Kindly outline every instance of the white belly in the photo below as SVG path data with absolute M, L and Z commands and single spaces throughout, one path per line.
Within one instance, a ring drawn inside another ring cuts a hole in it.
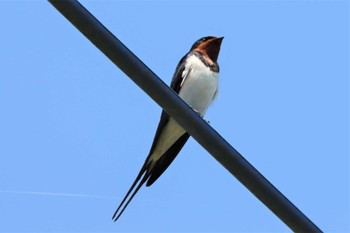
M 185 71 L 184 71 L 187 75 L 181 88 L 179 95 L 182 99 L 202 116 L 205 114 L 209 106 L 213 100 L 218 89 L 218 73 L 212 71 L 201 62 L 196 56 L 192 56 L 192 57 L 188 59 L 186 66 Z

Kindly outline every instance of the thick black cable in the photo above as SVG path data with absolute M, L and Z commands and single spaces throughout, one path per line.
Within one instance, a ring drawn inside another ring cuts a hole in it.
M 312 222 L 248 162 L 210 126 L 196 113 L 172 90 L 162 81 L 138 58 L 109 31 L 89 12 L 76 0 L 49 0 L 49 2 L 116 65 L 157 103 L 172 117 L 199 143 L 218 161 L 261 201 L 287 225 L 295 232 L 323 232 Z

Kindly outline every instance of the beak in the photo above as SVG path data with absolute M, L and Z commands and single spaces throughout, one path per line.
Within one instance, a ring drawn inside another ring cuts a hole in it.
M 223 39 L 225 38 L 223 37 L 218 37 L 211 40 L 218 42 L 220 44 L 221 44 Z

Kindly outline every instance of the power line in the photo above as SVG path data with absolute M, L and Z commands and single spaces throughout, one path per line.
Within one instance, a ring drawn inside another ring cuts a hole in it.
M 76 0 L 49 0 L 49 2 L 116 65 L 158 104 L 172 117 L 199 143 L 219 162 L 261 201 L 287 225 L 295 232 L 323 232 L 311 221 L 292 203 L 246 160 L 223 138 L 196 113 L 171 89 L 161 80 L 137 57 L 106 28 L 88 11 Z

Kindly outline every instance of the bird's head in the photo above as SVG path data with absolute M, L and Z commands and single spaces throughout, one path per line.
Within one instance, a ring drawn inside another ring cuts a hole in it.
M 220 37 L 209 36 L 201 38 L 194 43 L 191 48 L 191 51 L 195 51 L 196 50 L 201 52 L 209 56 L 210 59 L 214 62 L 216 62 L 217 61 L 220 50 L 220 48 L 222 41 L 224 37 Z

